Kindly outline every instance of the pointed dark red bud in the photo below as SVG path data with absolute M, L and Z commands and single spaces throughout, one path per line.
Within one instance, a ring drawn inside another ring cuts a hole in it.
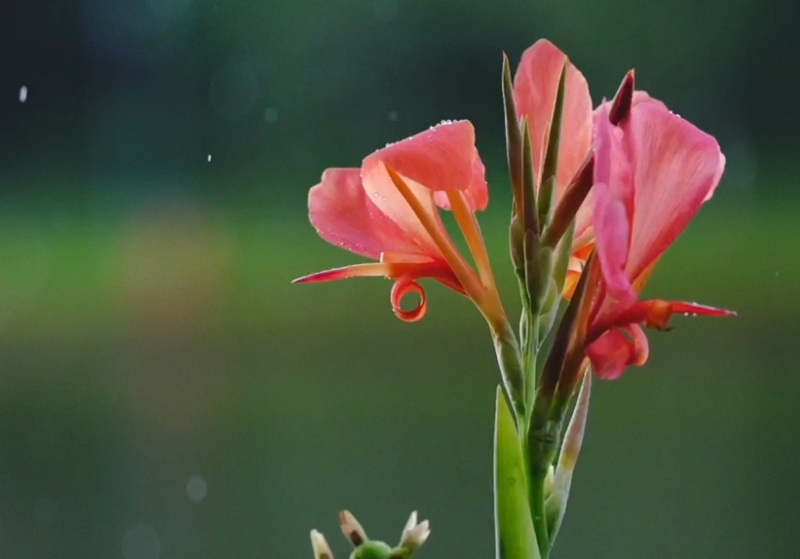
M 609 119 L 612 124 L 617 125 L 621 123 L 628 115 L 631 109 L 635 83 L 635 72 L 632 68 L 625 76 L 613 100 L 609 113 Z

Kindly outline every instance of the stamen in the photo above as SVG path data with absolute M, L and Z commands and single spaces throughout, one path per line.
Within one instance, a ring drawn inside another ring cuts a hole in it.
M 462 191 L 456 190 L 446 191 L 453 214 L 465 238 L 476 263 L 480 276 L 485 286 L 491 290 L 495 290 L 495 282 L 487 250 L 474 212 L 470 210 Z
M 429 213 L 425 210 L 420 202 L 400 175 L 391 167 L 384 164 L 387 171 L 395 186 L 409 205 L 437 246 L 468 294 L 474 299 L 482 295 L 484 288 L 479 279 L 458 251 L 451 240 L 441 229 L 438 224 Z

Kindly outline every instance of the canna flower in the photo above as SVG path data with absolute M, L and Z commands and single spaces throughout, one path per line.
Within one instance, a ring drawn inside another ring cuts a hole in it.
M 664 104 L 642 91 L 633 91 L 633 73 L 628 73 L 619 92 L 627 94 L 620 105 L 605 102 L 593 111 L 586 79 L 552 43 L 541 39 L 523 54 L 514 83 L 514 98 L 520 116 L 527 118 L 531 132 L 532 155 L 539 185 L 559 80 L 566 64 L 565 98 L 555 191 L 555 221 L 571 187 L 582 180 L 591 180 L 591 190 L 579 208 L 564 208 L 563 213 L 576 221 L 568 273 L 563 289 L 564 297 L 571 298 L 582 273 L 590 255 L 596 250 L 594 278 L 590 278 L 582 331 L 571 344 L 570 377 L 579 374 L 586 354 L 600 378 L 617 378 L 628 365 L 642 365 L 649 357 L 649 345 L 641 325 L 666 330 L 671 314 L 728 316 L 732 312 L 692 303 L 657 300 L 640 301 L 638 297 L 661 255 L 677 238 L 697 211 L 713 194 L 723 172 L 725 160 L 715 139 L 667 110 Z
M 725 164 L 725 158 L 714 138 L 668 110 L 661 102 L 644 97 L 634 98 L 630 114 L 617 126 L 608 120 L 608 105 L 600 106 L 595 135 L 595 152 L 593 225 L 601 280 L 589 319 L 587 354 L 600 378 L 617 378 L 628 365 L 642 365 L 648 358 L 649 346 L 641 325 L 665 331 L 672 314 L 727 316 L 733 312 L 693 303 L 657 299 L 640 301 L 639 295 L 664 251 L 676 240 L 703 204 L 711 198 L 721 178 Z
M 321 182 L 309 191 L 309 219 L 322 238 L 333 244 L 375 261 L 320 272 L 300 278 L 295 282 L 317 282 L 368 276 L 382 276 L 395 281 L 391 294 L 391 305 L 396 315 L 404 321 L 416 321 L 424 316 L 427 307 L 426 294 L 417 281 L 424 278 L 432 279 L 474 300 L 495 331 L 507 324 L 475 213 L 487 207 L 488 193 L 484 167 L 476 148 L 474 128 L 468 120 L 442 123 L 416 135 L 376 151 L 364 159 L 360 168 L 327 169 L 323 174 Z M 456 247 L 444 226 L 439 213 L 439 208 L 452 211 L 474 256 L 477 272 L 472 268 Z M 401 299 L 412 292 L 421 296 L 418 306 L 411 311 L 401 309 Z
M 514 98 L 519 115 L 526 118 L 530 127 L 533 160 L 537 187 L 541 184 L 541 176 L 561 73 L 566 66 L 565 98 L 554 197 L 556 207 L 553 226 L 563 232 L 569 222 L 575 219 L 575 228 L 568 271 L 563 288 L 563 297 L 570 299 L 581 274 L 582 268 L 595 245 L 593 215 L 594 193 L 576 198 L 580 207 L 575 207 L 575 199 L 570 197 L 570 190 L 591 186 L 594 159 L 593 154 L 593 135 L 601 110 L 607 103 L 593 110 L 588 84 L 581 72 L 571 63 L 566 55 L 548 40 L 541 39 L 523 53 L 514 82 Z M 633 91 L 633 71 L 624 78 L 619 94 L 627 99 L 622 112 L 627 113 L 631 105 L 646 101 L 656 102 L 644 91 Z M 623 115 L 616 111 L 610 118 L 615 122 Z

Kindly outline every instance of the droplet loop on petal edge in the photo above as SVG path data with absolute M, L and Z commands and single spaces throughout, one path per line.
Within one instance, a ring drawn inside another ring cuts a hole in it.
M 408 322 L 415 322 L 421 319 L 425 316 L 427 308 L 427 299 L 425 291 L 416 281 L 406 278 L 400 278 L 394 285 L 391 292 L 391 302 L 393 310 L 396 316 L 402 320 Z M 420 300 L 418 304 L 413 310 L 407 311 L 403 310 L 401 306 L 402 300 L 405 296 L 413 293 L 419 294 Z

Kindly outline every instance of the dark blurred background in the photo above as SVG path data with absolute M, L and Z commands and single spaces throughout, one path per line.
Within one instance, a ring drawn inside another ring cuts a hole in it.
M 518 308 L 505 245 L 509 198 L 505 168 L 499 81 L 502 50 L 514 60 L 535 40 L 547 36 L 567 52 L 588 78 L 595 101 L 612 96 L 624 72 L 635 66 L 639 85 L 719 139 L 729 166 L 716 196 L 662 262 L 647 292 L 738 309 L 738 319 L 676 319 L 674 332 L 651 334 L 651 362 L 613 383 L 598 383 L 568 516 L 555 557 L 768 558 L 796 556 L 800 523 L 800 468 L 797 359 L 800 263 L 796 178 L 800 172 L 798 3 L 787 0 L 677 0 L 670 2 L 563 0 L 440 1 L 428 0 L 6 0 L 0 4 L 0 555 L 9 558 L 121 557 L 125 559 L 311 557 L 308 529 L 325 531 L 340 559 L 348 548 L 337 533 L 336 511 L 348 506 L 375 536 L 394 541 L 411 509 L 432 520 L 433 534 L 424 556 L 485 559 L 493 554 L 490 450 L 496 368 L 485 324 L 466 300 L 431 285 L 428 317 L 416 325 L 401 324 L 390 312 L 388 281 L 359 280 L 314 286 L 290 286 L 292 277 L 359 260 L 318 240 L 305 215 L 306 194 L 326 166 L 356 166 L 370 151 L 445 119 L 472 118 L 489 175 L 493 202 L 482 219 L 509 310 Z

